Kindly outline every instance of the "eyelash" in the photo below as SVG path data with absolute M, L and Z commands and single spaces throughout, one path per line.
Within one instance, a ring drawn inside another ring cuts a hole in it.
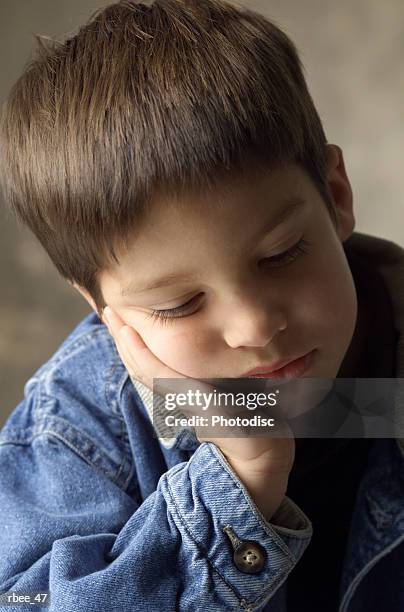
M 286 251 L 274 256 L 265 258 L 261 261 L 267 261 L 276 266 L 276 264 L 286 265 L 290 263 L 300 256 L 308 253 L 307 247 L 312 245 L 302 237 L 299 242 Z M 183 315 L 182 313 L 186 312 L 192 304 L 198 298 L 200 293 L 184 304 L 174 308 L 159 310 L 151 310 L 147 317 L 164 323 L 177 318 L 184 318 L 196 313 L 192 312 L 187 315 Z

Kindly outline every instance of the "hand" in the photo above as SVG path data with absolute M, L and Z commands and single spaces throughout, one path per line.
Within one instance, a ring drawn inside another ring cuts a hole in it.
M 284 437 L 249 437 L 245 434 L 238 438 L 222 437 L 205 438 L 203 428 L 195 428 L 199 441 L 210 441 L 217 445 L 233 468 L 247 487 L 264 515 L 268 517 L 271 512 L 275 512 L 285 494 L 288 475 L 293 465 L 295 453 L 295 442 L 290 429 L 285 423 L 278 423 L 279 431 L 284 432 Z M 187 379 L 191 388 L 194 384 L 196 388 L 212 392 L 213 388 L 208 384 L 183 375 L 164 364 L 151 352 L 135 329 L 124 322 L 111 308 L 107 307 L 104 311 L 102 318 L 115 342 L 120 356 L 131 377 L 141 382 L 153 391 L 153 378 L 165 379 L 163 391 L 174 392 L 179 391 L 170 387 L 168 379 Z M 276 500 L 271 494 L 271 489 L 267 483 L 272 479 Z M 196 412 L 189 407 L 181 407 L 181 412 L 188 413 Z

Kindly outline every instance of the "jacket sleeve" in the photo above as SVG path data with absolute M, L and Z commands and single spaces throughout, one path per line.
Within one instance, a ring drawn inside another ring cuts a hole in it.
M 210 443 L 201 443 L 189 461 L 177 464 L 161 476 L 156 490 L 139 504 L 101 471 L 88 463 L 58 434 L 45 426 L 27 435 L 26 430 L 15 431 L 11 441 L 5 437 L 0 447 L 0 592 L 50 593 L 48 611 L 53 612 L 137 611 L 252 610 L 273 610 L 271 599 L 303 553 L 311 538 L 311 524 L 301 510 L 286 496 L 272 523 L 266 522 L 217 447 Z M 231 540 L 223 529 L 227 525 L 239 539 L 256 542 L 266 553 L 264 566 L 258 574 L 243 573 L 234 563 Z M 19 610 L 34 610 L 36 605 L 19 605 Z M 0 604 L 0 611 L 11 609 Z

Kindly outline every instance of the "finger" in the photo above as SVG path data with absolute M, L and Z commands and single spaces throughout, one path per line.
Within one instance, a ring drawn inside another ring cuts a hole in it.
M 106 323 L 110 332 L 117 341 L 121 337 L 126 338 L 128 331 L 133 332 L 130 336 L 130 341 L 140 348 L 144 348 L 146 346 L 143 340 L 139 334 L 133 328 L 129 327 L 113 309 L 108 306 L 104 308 L 103 315 L 103 319 Z
M 116 338 L 114 338 L 117 349 L 122 361 L 131 377 L 143 382 L 142 377 L 143 379 L 142 373 L 137 369 L 130 356 L 126 346 L 122 341 L 122 340 L 119 336 Z
M 126 325 L 116 313 L 111 315 L 111 308 L 106 307 L 102 314 L 102 319 L 114 340 L 119 355 L 127 370 L 131 377 L 145 384 L 148 382 L 144 380 L 144 378 L 141 371 L 136 366 L 130 354 L 120 331 L 121 327 Z M 107 314 L 105 311 L 108 309 Z

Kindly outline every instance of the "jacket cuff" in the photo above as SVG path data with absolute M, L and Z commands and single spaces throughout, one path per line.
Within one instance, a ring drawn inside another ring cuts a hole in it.
M 215 571 L 216 587 L 231 609 L 235 605 L 259 607 L 268 600 L 285 580 L 304 552 L 312 537 L 312 526 L 308 517 L 286 496 L 274 516 L 274 522 L 267 522 L 259 511 L 248 492 L 236 475 L 217 446 L 209 442 L 202 442 L 189 461 L 186 469 L 175 467 L 165 474 L 169 491 L 169 508 L 179 530 L 183 532 L 183 538 L 190 536 Z M 239 540 L 257 543 L 265 552 L 265 562 L 259 573 L 245 573 L 237 567 L 233 558 L 233 546 L 224 528 L 229 526 Z

